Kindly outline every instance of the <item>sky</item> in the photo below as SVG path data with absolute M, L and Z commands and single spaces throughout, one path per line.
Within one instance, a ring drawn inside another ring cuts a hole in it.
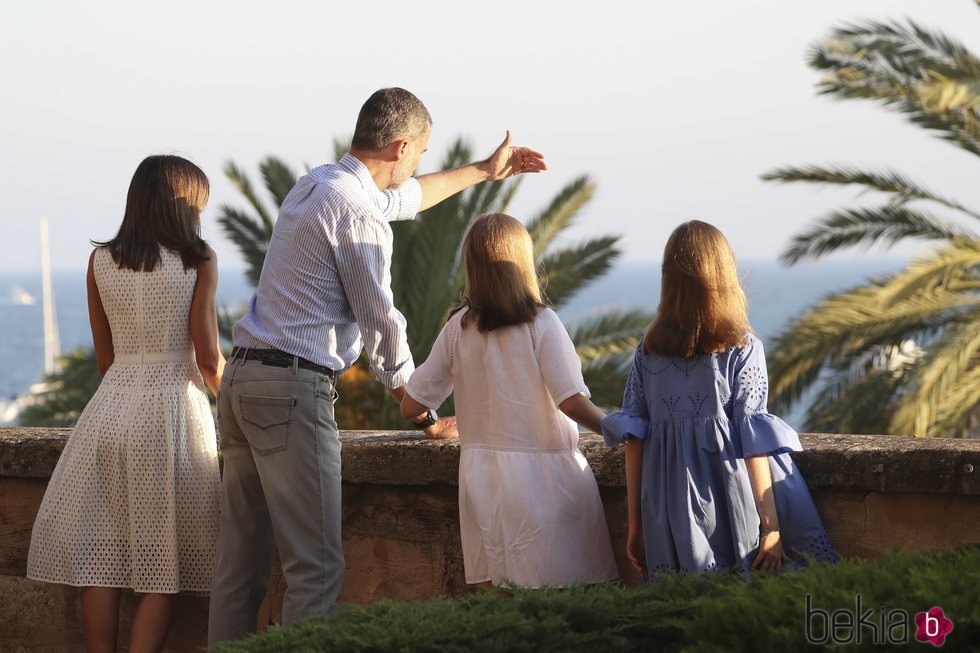
M 575 176 L 589 174 L 598 191 L 569 234 L 570 241 L 617 233 L 626 262 L 658 260 L 668 233 L 683 220 L 700 217 L 721 227 L 742 259 L 773 259 L 814 217 L 854 202 L 856 191 L 767 184 L 758 175 L 779 165 L 844 163 L 893 168 L 969 206 L 980 207 L 975 158 L 869 102 L 838 102 L 816 94 L 818 74 L 805 65 L 806 48 L 847 20 L 911 18 L 973 45 L 980 30 L 980 12 L 973 0 L 856 0 L 639 3 L 540 0 L 481 3 L 436 0 L 351 2 L 172 1 L 167 3 L 30 1 L 0 7 L 0 220 L 0 272 L 39 269 L 38 218 L 50 219 L 53 267 L 64 270 L 84 270 L 92 240 L 112 238 L 119 225 L 131 176 L 141 158 L 154 153 L 179 153 L 198 163 L 210 177 L 212 193 L 201 224 L 223 267 L 241 268 L 242 260 L 215 220 L 220 204 L 245 204 L 221 171 L 230 159 L 259 181 L 258 162 L 273 153 L 298 170 L 332 160 L 333 139 L 351 134 L 360 104 L 377 88 L 402 85 L 420 97 L 434 116 L 433 134 L 419 173 L 437 170 L 451 141 L 463 135 L 479 159 L 488 155 L 510 128 L 516 142 L 544 152 L 550 171 L 525 179 L 510 212 L 526 222 Z M 888 251 L 857 252 L 849 256 L 906 257 L 922 252 L 921 244 Z

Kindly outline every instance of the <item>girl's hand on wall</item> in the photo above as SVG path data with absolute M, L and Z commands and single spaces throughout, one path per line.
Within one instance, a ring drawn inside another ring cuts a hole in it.
M 789 560 L 783 549 L 779 531 L 771 531 L 760 535 L 759 553 L 751 566 L 751 570 L 757 570 L 765 572 L 772 571 L 781 572 L 782 563 Z
M 640 577 L 645 579 L 647 576 L 647 570 L 645 556 L 645 548 L 643 536 L 641 528 L 630 526 L 628 530 L 627 545 L 627 555 L 630 562 Z

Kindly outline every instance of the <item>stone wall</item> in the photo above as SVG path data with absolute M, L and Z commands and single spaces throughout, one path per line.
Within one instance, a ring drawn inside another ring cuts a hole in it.
M 341 601 L 367 603 L 386 598 L 405 600 L 466 593 L 459 540 L 456 479 L 460 449 L 455 441 L 426 441 L 414 433 L 343 432 L 344 511 L 343 527 L 347 575 Z M 940 549 L 980 542 L 980 441 L 928 440 L 880 436 L 812 435 L 801 435 L 806 451 L 793 455 L 809 485 L 836 551 L 847 556 L 876 557 L 888 548 Z M 81 649 L 78 590 L 24 579 L 31 528 L 47 482 L 70 431 L 61 429 L 13 429 L 0 429 L 0 615 L 0 651 L 70 651 Z M 582 436 L 581 447 L 596 474 L 624 583 L 632 583 L 632 574 L 624 556 L 626 501 L 621 450 L 606 449 L 596 436 Z M 169 648 L 176 651 L 192 651 L 206 641 L 207 599 L 182 595 Z M 258 618 L 260 625 L 278 621 L 284 583 L 275 565 L 269 595 Z M 125 643 L 135 596 L 125 595 L 122 639 Z

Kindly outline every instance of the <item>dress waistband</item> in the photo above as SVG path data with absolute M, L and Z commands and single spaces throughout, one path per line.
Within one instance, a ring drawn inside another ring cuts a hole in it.
M 169 362 L 195 362 L 195 353 L 193 349 L 188 351 L 158 352 L 150 352 L 131 354 L 118 354 L 114 356 L 114 364 L 131 365 L 142 365 Z

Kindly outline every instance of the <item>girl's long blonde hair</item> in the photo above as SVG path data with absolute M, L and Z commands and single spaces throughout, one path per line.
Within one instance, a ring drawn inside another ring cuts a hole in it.
M 462 255 L 465 274 L 465 287 L 461 303 L 453 312 L 468 309 L 461 322 L 464 328 L 472 319 L 481 333 L 502 327 L 532 321 L 543 304 L 534 262 L 533 245 L 529 234 L 522 223 L 507 214 L 496 213 L 479 215 L 469 228 L 463 242 Z
M 730 347 L 743 345 L 751 329 L 747 315 L 747 301 L 738 279 L 734 254 L 725 236 L 715 226 L 694 219 L 681 225 L 670 236 L 665 248 L 662 272 L 662 290 L 657 314 L 644 335 L 644 352 L 666 356 L 686 358 L 722 351 Z

